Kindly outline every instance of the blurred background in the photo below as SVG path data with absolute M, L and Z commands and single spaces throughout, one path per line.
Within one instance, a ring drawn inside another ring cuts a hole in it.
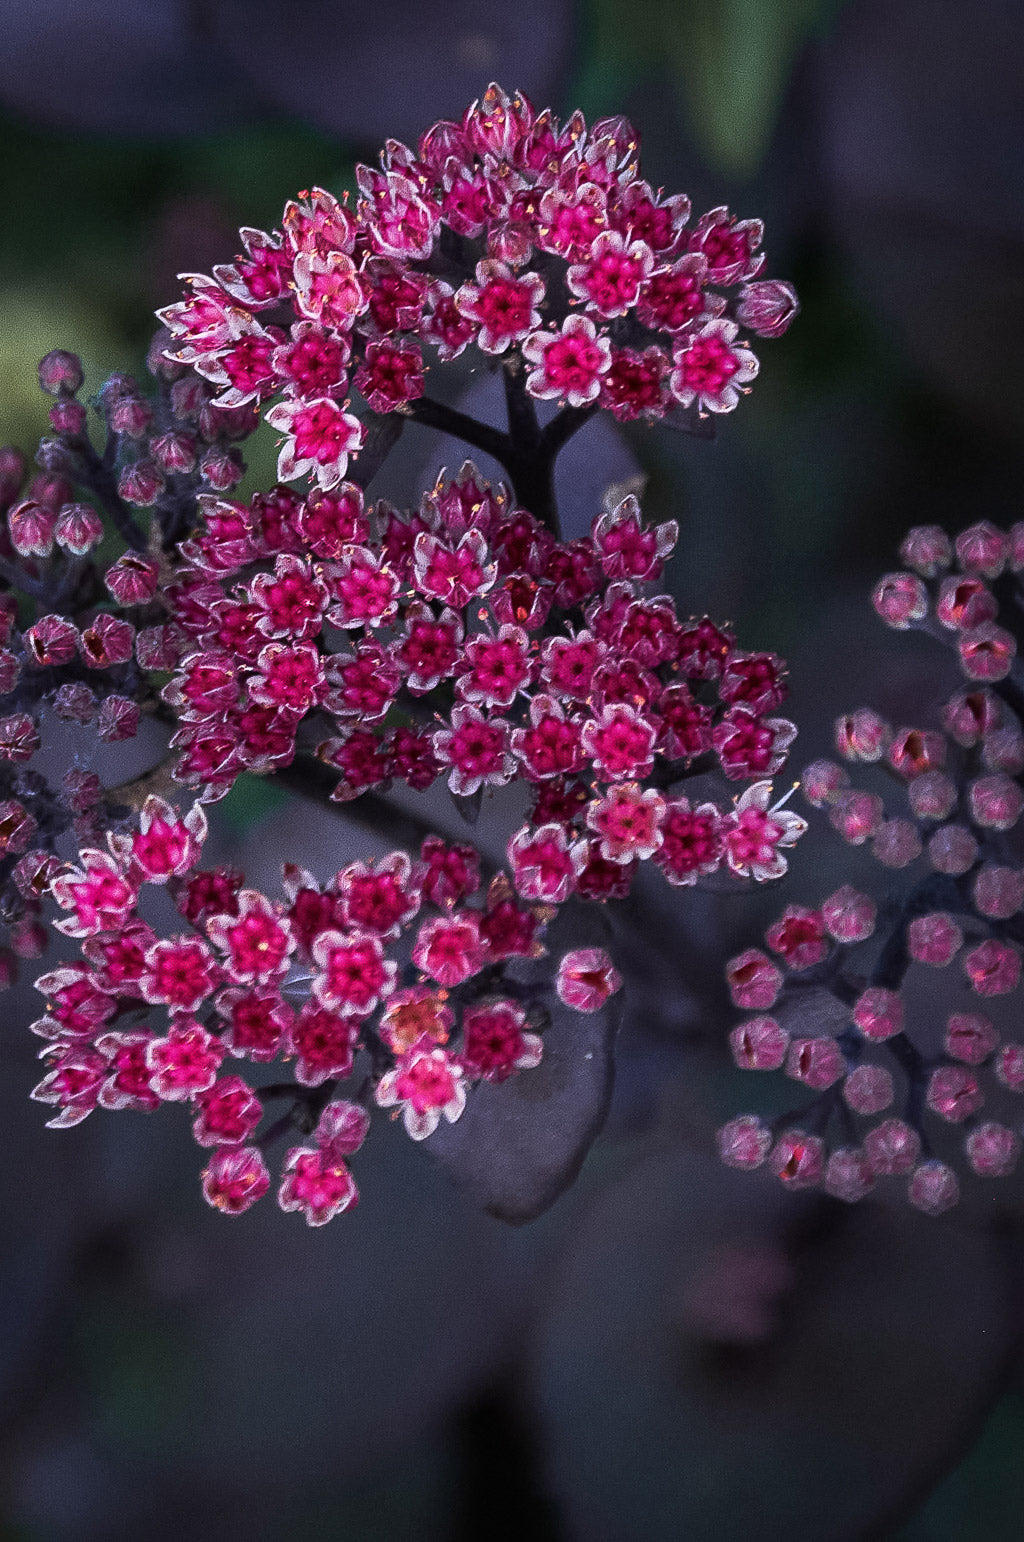
M 901 1542 L 1019 1539 L 1024 1498 L 1024 1396 L 1019 1355 L 1024 1185 L 977 1193 L 940 1222 L 908 1214 L 896 1197 L 840 1213 L 724 1171 L 710 1154 L 713 1126 L 752 1097 L 726 1064 L 722 963 L 788 901 L 812 901 L 857 871 L 829 834 L 807 839 L 784 886 L 766 897 L 645 893 L 624 952 L 635 968 L 610 1123 L 575 1187 L 538 1221 L 517 1229 L 492 1219 L 399 1131 L 379 1131 L 366 1155 L 360 1210 L 315 1233 L 269 1207 L 228 1223 L 202 1206 L 185 1123 L 100 1114 L 69 1134 L 45 1131 L 32 1086 L 31 992 L 4 997 L 0 1087 L 6 1156 L 0 1179 L 0 1538 L 28 1542 L 147 1538 L 575 1540 L 892 1537 Z M 1022 519 L 1024 396 L 1024 7 L 1007 0 L 543 0 L 355 3 L 351 0 L 0 0 L 0 438 L 31 452 L 46 422 L 35 362 L 56 345 L 80 351 L 94 390 L 113 367 L 141 374 L 155 307 L 177 297 L 176 275 L 232 259 L 240 223 L 270 228 L 299 187 L 353 188 L 355 162 L 462 109 L 494 79 L 562 112 L 627 113 L 641 130 L 644 175 L 655 185 L 766 220 L 767 273 L 796 283 L 804 312 L 782 343 L 764 344 L 758 388 L 711 442 L 604 424 L 574 441 L 578 466 L 611 482 L 642 474 L 648 516 L 682 523 L 674 586 L 680 608 L 734 623 L 742 643 L 790 658 L 798 767 L 825 750 L 833 716 L 867 701 L 908 722 L 953 683 L 940 658 L 881 628 L 866 595 L 909 525 Z M 261 867 L 315 858 L 322 837 L 305 810 L 251 789 L 224 806 L 222 858 L 259 846 Z M 408 498 L 438 452 L 409 433 L 387 495 Z M 273 480 L 271 442 L 253 445 L 251 485 Z M 331 825 L 333 866 L 367 845 Z M 566 507 L 569 527 L 595 510 Z

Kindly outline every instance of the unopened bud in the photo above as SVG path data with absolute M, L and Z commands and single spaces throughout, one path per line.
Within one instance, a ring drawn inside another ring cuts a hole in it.
M 57 396 L 64 394 L 73 395 L 81 388 L 84 380 L 84 373 L 81 361 L 77 355 L 62 349 L 55 349 L 48 353 L 40 362 L 38 369 L 38 376 L 41 389 L 48 395 Z

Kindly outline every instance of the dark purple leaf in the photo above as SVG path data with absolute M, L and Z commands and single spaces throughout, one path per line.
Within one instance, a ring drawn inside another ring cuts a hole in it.
M 709 1157 L 676 1147 L 654 1149 L 597 1197 L 584 1217 L 539 1340 L 535 1386 L 548 1438 L 548 1471 L 574 1536 L 597 1542 L 642 1536 L 649 1542 L 709 1534 L 709 1517 L 716 1542 L 803 1537 L 845 1542 L 871 1535 L 947 1462 L 953 1462 L 996 1390 L 1009 1346 L 1008 1280 L 990 1235 L 949 1216 L 941 1222 L 879 1203 L 852 1209 L 785 1194 L 767 1178 L 731 1173 Z
M 540 1065 L 499 1085 L 481 1084 L 470 1092 L 464 1113 L 455 1125 L 442 1124 L 427 1142 L 427 1149 L 490 1214 L 512 1223 L 532 1220 L 548 1208 L 574 1181 L 607 1116 L 613 1081 L 613 1048 L 622 996 L 613 997 L 604 1010 L 587 1016 L 564 1008 L 552 992 L 546 1003 L 552 1021 L 543 1033 L 544 1055 Z M 569 948 L 593 944 L 593 940 L 569 933 L 570 919 L 563 915 L 548 938 L 552 956 L 539 962 L 534 974 L 552 979 L 559 956 Z

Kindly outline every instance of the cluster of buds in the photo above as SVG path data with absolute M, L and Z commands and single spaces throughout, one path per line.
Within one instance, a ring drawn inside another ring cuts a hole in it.
M 365 442 L 365 422 L 352 409 L 352 390 L 373 414 L 403 413 L 436 424 L 435 405 L 425 398 L 425 344 L 444 363 L 471 347 L 502 363 L 520 391 L 524 417 L 535 400 L 554 400 L 582 413 L 602 406 L 621 419 L 658 419 L 674 408 L 727 413 L 757 373 L 757 359 L 738 337 L 741 327 L 770 338 L 783 333 L 797 309 L 790 285 L 756 280 L 763 266 L 761 221 L 739 219 L 720 206 L 690 225 L 690 200 L 656 191 L 639 176 L 637 131 L 623 118 L 602 119 L 589 129 L 578 112 L 565 123 L 494 86 L 456 122 L 435 123 L 413 148 L 389 140 L 378 169 L 356 168 L 360 193 L 353 209 L 319 188 L 287 204 L 279 231 L 243 230 L 244 253 L 207 276 L 190 275 L 186 298 L 159 313 L 173 336 L 171 354 L 217 388 L 216 405 L 232 409 L 276 401 L 265 416 L 285 436 L 278 471 L 283 482 L 308 473 L 326 490 L 336 486 Z
M 203 1179 L 207 1199 L 229 1214 L 242 1211 L 270 1186 L 266 1149 L 301 1134 L 281 1162 L 279 1203 L 320 1225 L 357 1197 L 349 1166 L 375 1107 L 390 1109 L 417 1141 L 459 1116 L 474 1084 L 502 1082 L 539 1065 L 553 1005 L 594 1013 L 622 983 L 603 949 L 578 948 L 546 966 L 548 930 L 562 904 L 625 898 L 641 860 L 653 860 L 672 885 L 694 886 L 721 867 L 739 881 L 777 878 L 805 822 L 771 797 L 796 728 L 777 713 L 787 689 L 778 657 L 746 651 L 707 618 L 682 620 L 659 584 L 679 531 L 674 522 L 648 527 L 633 497 L 596 512 L 588 537 L 563 540 L 553 493 L 556 456 L 593 412 L 675 419 L 731 410 L 757 366 L 737 334 L 780 335 L 797 309 L 790 286 L 759 281 L 761 225 L 717 209 L 690 227 L 688 199 L 658 194 L 639 178 L 635 132 L 621 119 L 565 125 L 494 88 L 457 123 L 436 124 L 413 151 L 389 141 L 379 173 L 361 168 L 355 209 L 319 190 L 287 206 L 281 232 L 244 231 L 245 256 L 190 283 L 187 299 L 166 309 L 148 358 L 155 394 L 118 375 L 83 405 L 81 362 L 60 350 L 43 359 L 39 382 L 54 401 L 33 481 L 15 452 L 0 451 L 0 903 L 17 953 L 42 953 L 44 899 L 66 912 L 56 929 L 81 943 L 82 957 L 42 974 L 45 1077 L 35 1091 L 63 1128 L 98 1108 L 147 1110 L 184 1102 L 200 1145 L 213 1151 Z M 417 833 L 383 861 L 352 863 L 324 885 L 288 866 L 281 899 L 247 888 L 238 873 L 199 867 L 212 805 L 245 773 L 267 776 L 330 806 L 365 798 L 381 823 Z M 530 811 L 507 843 L 507 870 L 483 882 L 478 851 L 428 834 L 386 799 L 395 781 L 421 792 L 441 778 L 471 825 L 493 788 L 526 782 Z M 409 418 L 458 437 L 499 460 L 510 482 L 489 486 L 470 462 L 404 512 L 367 491 Z M 424 343 L 446 362 L 472 344 L 505 379 L 506 432 L 423 396 Z M 145 714 L 164 735 L 165 759 L 138 780 L 106 787 L 93 767 L 96 745 L 133 737 Z M 277 487 L 233 499 L 244 470 L 239 449 L 262 415 L 284 434 Z M 71 724 L 73 767 L 51 788 L 60 745 L 45 743 L 52 718 Z M 181 919 L 169 937 L 153 929 L 152 886 L 169 895 Z M 682 796 L 688 778 L 724 775 L 722 801 Z M 155 794 L 176 782 L 196 792 L 187 812 Z M 289 1081 L 268 1081 L 274 1060 L 289 1064 Z M 285 1112 L 265 1125 L 264 1105 L 277 1098 Z M 221 1074 L 228 1056 L 256 1070 Z M 537 400 L 556 404 L 542 427 Z
M 907 570 L 885 576 L 873 591 L 875 610 L 891 628 L 918 628 L 952 645 L 966 681 L 942 706 L 940 727 L 896 727 L 868 708 L 838 718 L 834 736 L 840 760 L 817 761 L 805 772 L 803 791 L 847 843 L 866 845 L 884 869 L 907 872 L 882 902 L 846 884 L 815 908 L 791 905 L 766 933 L 767 952 L 753 947 L 730 962 L 728 976 L 733 1003 L 757 1014 L 734 1028 L 729 1043 L 741 1068 L 783 1071 L 818 1094 L 808 1106 L 770 1126 L 752 1115 L 733 1120 L 718 1133 L 722 1157 L 736 1167 L 768 1166 L 788 1186 L 820 1185 L 842 1200 L 859 1200 L 887 1175 L 905 1175 L 912 1204 L 936 1214 L 958 1201 L 960 1163 L 980 1177 L 1008 1176 L 1018 1161 L 1024 1124 L 1017 1099 L 1024 1093 L 1024 1039 L 1003 1037 L 989 1013 L 1019 989 L 1024 938 L 1024 866 L 1017 833 L 1024 806 L 1024 678 L 1017 660 L 1024 565 L 1024 524 L 1004 531 L 982 521 L 951 540 L 937 526 L 912 529 L 900 549 Z M 947 970 L 948 1000 L 939 1024 L 932 1004 L 917 1010 L 914 987 L 928 970 Z M 845 763 L 874 764 L 899 791 L 898 809 L 879 792 L 853 787 Z
M 110 833 L 106 850 L 87 849 L 53 880 L 51 894 L 64 912 L 56 929 L 81 942 L 82 956 L 39 977 L 48 1010 L 32 1027 L 43 1039 L 47 1073 L 32 1096 L 57 1108 L 51 1127 L 77 1125 L 96 1108 L 151 1111 L 168 1102 L 187 1106 L 196 1142 L 212 1152 L 202 1180 L 207 1200 L 231 1215 L 245 1210 L 271 1186 L 265 1150 L 297 1128 L 314 1142 L 286 1149 L 278 1194 L 280 1205 L 319 1225 L 354 1203 L 358 1193 L 345 1161 L 366 1138 L 370 1103 L 399 1110 L 410 1137 L 421 1141 L 464 1109 L 467 1085 L 500 1082 L 540 1063 L 553 994 L 575 1011 L 596 1012 L 622 984 L 607 955 L 597 948 L 565 953 L 553 980 L 523 981 L 514 966 L 546 955 L 542 938 L 552 910 L 519 904 L 501 875 L 483 893 L 476 850 L 428 837 L 415 861 L 400 849 L 375 862 L 352 862 L 323 887 L 304 869 L 285 867 L 283 901 L 245 887 L 241 873 L 200 867 L 208 820 L 198 803 L 185 815 L 151 795 L 133 832 Z M 167 888 L 183 930 L 162 939 L 138 912 L 147 886 Z M 281 1122 L 265 1123 L 265 1105 L 285 1097 L 292 1105 Z M 361 1070 L 361 1086 L 352 1098 L 334 1098 L 338 1083 Z M 288 1061 L 292 1079 L 274 1083 L 270 1067 Z M 224 1072 L 224 1061 L 237 1061 L 253 1078 Z

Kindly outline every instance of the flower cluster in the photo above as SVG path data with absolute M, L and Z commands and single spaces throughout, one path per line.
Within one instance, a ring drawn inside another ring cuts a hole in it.
M 707 619 L 681 624 L 670 596 L 652 593 L 678 535 L 675 523 L 646 528 L 632 496 L 594 520 L 591 536 L 563 543 L 467 463 L 455 479 L 443 479 L 409 515 L 380 502 L 372 511 L 353 482 L 303 499 L 281 487 L 244 505 L 203 498 L 204 528 L 180 548 L 184 561 L 167 600 L 184 657 L 163 695 L 180 724 L 171 743 L 183 751 L 174 774 L 212 799 L 224 793 L 242 770 L 267 772 L 291 762 L 303 729 L 318 731 L 317 756 L 341 773 L 332 796 L 343 801 L 399 778 L 420 791 L 442 776 L 459 799 L 523 778 L 535 789 L 532 815 L 508 847 L 515 886 L 528 899 L 559 904 L 575 891 L 591 899 L 625 896 L 639 860 L 652 858 L 673 884 L 690 884 L 721 866 L 758 880 L 779 875 L 802 820 L 769 810 L 770 776 L 781 767 L 796 729 L 774 714 L 786 692 L 782 662 L 772 654 L 747 652 Z M 668 794 L 685 776 L 710 768 L 757 783 L 728 811 Z
M 1004 531 L 981 521 L 951 541 L 938 526 L 913 529 L 900 550 L 907 569 L 882 578 L 872 596 L 877 613 L 894 629 L 920 628 L 953 647 L 966 682 L 944 703 L 938 727 L 895 726 L 868 708 L 838 718 L 834 736 L 841 761 L 819 760 L 805 772 L 804 793 L 847 843 L 865 845 L 888 872 L 906 870 L 906 880 L 882 902 L 845 884 L 817 907 L 789 906 L 766 934 L 767 952 L 753 947 L 731 961 L 727 975 L 734 1004 L 755 1013 L 733 1030 L 730 1041 L 735 1062 L 746 1069 L 781 1070 L 819 1095 L 800 1114 L 786 1115 L 773 1130 L 752 1115 L 733 1120 L 718 1134 L 723 1159 L 739 1168 L 767 1164 L 789 1186 L 819 1185 L 843 1200 L 859 1200 L 882 1176 L 906 1175 L 912 1204 L 934 1214 L 957 1202 L 959 1161 L 980 1177 L 1006 1176 L 1018 1162 L 1024 1123 L 1015 1101 L 1024 1091 L 1024 1043 L 997 1029 L 999 1000 L 1019 991 L 1024 940 L 1024 871 L 1017 834 L 1024 807 L 1024 694 L 1017 661 L 1024 559 L 1024 524 Z M 928 970 L 948 970 L 948 1008 L 936 1024 L 934 1007 L 918 1008 L 914 989 Z M 899 809 L 876 791 L 855 787 L 843 762 L 876 765 L 899 790 Z
M 209 1202 L 233 1215 L 249 1207 L 271 1184 L 263 1150 L 284 1132 L 273 1124 L 257 1134 L 271 1099 L 292 1098 L 286 1130 L 298 1119 L 314 1143 L 287 1149 L 278 1194 L 280 1204 L 319 1225 L 356 1201 L 357 1191 L 344 1160 L 360 1147 L 370 1123 L 366 1100 L 400 1111 L 409 1136 L 420 1141 L 464 1110 L 467 1085 L 501 1082 L 540 1063 L 551 994 L 576 1011 L 597 1011 L 622 983 L 602 949 L 581 949 L 563 956 L 554 983 L 525 984 L 509 966 L 543 956 L 548 909 L 520 905 L 500 874 L 483 893 L 475 849 L 428 837 L 416 861 L 398 850 L 375 862 L 353 862 L 322 886 L 304 869 L 285 868 L 283 900 L 272 901 L 230 870 L 200 868 L 208 821 L 198 803 L 183 817 L 171 804 L 151 795 L 133 831 L 110 834 L 106 850 L 86 849 L 52 881 L 52 895 L 65 914 L 56 928 L 81 943 L 82 958 L 49 971 L 36 982 L 48 1005 L 32 1030 L 43 1038 L 47 1073 L 32 1096 L 57 1107 L 51 1126 L 70 1127 L 98 1107 L 150 1111 L 167 1102 L 187 1105 L 196 1142 L 212 1152 L 202 1183 Z M 181 931 L 160 938 L 142 915 L 149 886 L 165 886 L 179 914 Z M 363 1086 L 353 1098 L 335 1099 L 337 1084 L 352 1076 L 362 1056 Z M 280 1060 L 291 1062 L 294 1081 L 273 1084 L 265 1068 Z
M 519 371 L 528 397 L 585 409 L 602 406 L 621 419 L 662 417 L 672 407 L 729 412 L 757 373 L 757 359 L 738 337 L 741 327 L 770 338 L 782 334 L 797 311 L 795 295 L 787 283 L 755 281 L 763 266 L 761 222 L 715 208 L 691 225 L 689 198 L 656 192 L 639 174 L 637 133 L 623 118 L 602 119 L 589 129 L 578 112 L 565 123 L 494 86 L 456 122 L 437 122 L 411 147 L 389 140 L 377 170 L 360 165 L 355 207 L 318 188 L 286 205 L 280 230 L 243 229 L 244 253 L 207 276 L 190 275 L 186 298 L 159 313 L 172 334 L 171 355 L 216 387 L 215 405 L 232 411 L 275 401 L 265 417 L 284 437 L 278 472 L 283 482 L 308 474 L 325 490 L 337 486 L 365 442 L 365 422 L 352 407 L 351 392 L 374 414 L 412 413 L 425 397 L 426 349 L 447 362 L 471 346 Z
M 183 1102 L 210 1157 L 202 1182 L 211 1204 L 238 1214 L 270 1187 L 266 1150 L 299 1134 L 280 1162 L 279 1203 L 319 1225 L 357 1199 L 349 1162 L 367 1134 L 370 1106 L 391 1109 L 417 1141 L 459 1117 L 474 1085 L 503 1082 L 539 1065 L 554 997 L 572 1011 L 598 1012 L 622 982 L 603 948 L 576 948 L 544 972 L 545 935 L 563 903 L 623 899 L 642 860 L 653 861 L 672 885 L 693 886 L 719 869 L 754 882 L 778 877 L 805 823 L 770 791 L 794 738 L 781 659 L 745 649 L 706 617 L 683 620 L 661 585 L 678 527 L 645 524 L 635 498 L 609 502 L 582 539 L 563 540 L 553 493 L 556 456 L 595 410 L 676 421 L 730 410 L 757 370 L 739 330 L 777 337 L 797 312 L 790 286 L 759 280 L 761 225 L 718 208 L 691 225 L 687 199 L 655 192 L 639 176 L 634 131 L 621 119 L 565 124 L 494 88 L 457 123 L 435 124 L 413 150 L 389 141 L 379 172 L 361 168 L 355 206 L 319 190 L 287 205 L 280 232 L 243 231 L 244 253 L 165 310 L 147 360 L 156 391 L 116 374 L 86 408 L 80 360 L 59 349 L 42 360 L 39 383 L 53 401 L 33 480 L 17 452 L 0 450 L 0 912 L 13 949 L 0 955 L 0 987 L 46 946 L 45 900 L 64 912 L 56 929 L 81 943 L 81 957 L 42 973 L 45 1076 L 34 1093 L 65 1127 L 98 1107 L 143 1110 Z M 493 789 L 526 782 L 530 811 L 507 843 L 507 869 L 485 884 L 475 848 L 422 834 L 380 862 L 352 862 L 325 885 L 291 867 L 275 900 L 226 870 L 201 868 L 208 812 L 243 773 L 264 775 L 336 809 L 365 794 L 378 824 L 395 825 L 394 782 L 422 792 L 442 778 L 470 824 Z M 457 437 L 499 461 L 510 481 L 490 486 L 470 462 L 404 511 L 368 491 L 408 419 Z M 424 395 L 425 346 L 443 363 L 472 345 L 504 379 L 508 428 L 499 431 Z M 139 779 L 105 787 L 93 767 L 96 744 L 134 736 L 147 717 L 163 758 Z M 242 446 L 263 417 L 284 435 L 278 485 L 241 499 Z M 30 766 L 54 717 L 69 725 L 71 769 L 53 786 L 59 750 Z M 734 798 L 684 797 L 690 778 L 749 784 Z M 171 936 L 157 930 L 156 890 L 178 910 Z M 176 782 L 197 794 L 187 813 L 159 795 Z M 291 1080 L 270 1081 L 273 1061 L 289 1064 Z

